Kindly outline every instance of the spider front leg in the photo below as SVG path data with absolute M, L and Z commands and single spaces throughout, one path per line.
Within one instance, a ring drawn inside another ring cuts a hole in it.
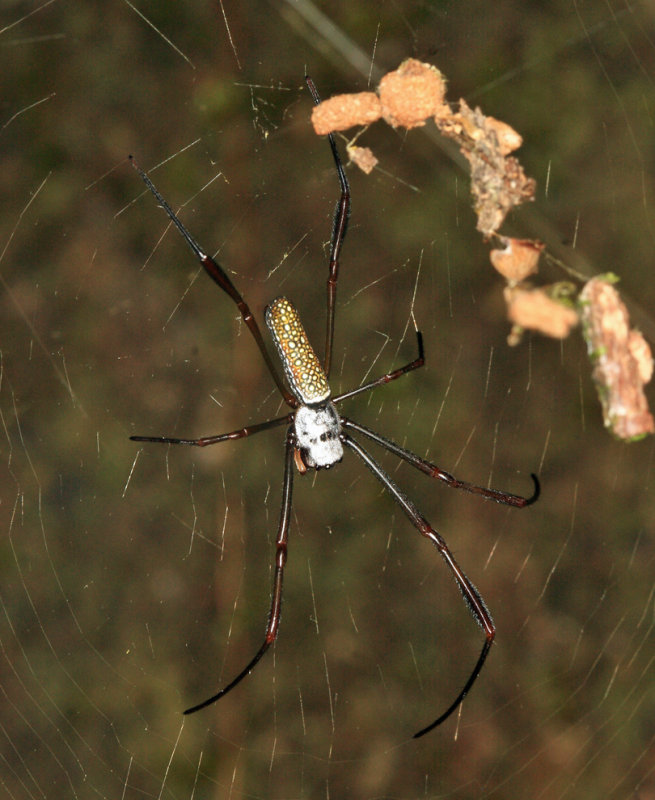
M 239 684 L 254 668 L 275 640 L 277 636 L 280 620 L 284 569 L 287 558 L 287 548 L 292 500 L 294 455 L 296 443 L 296 438 L 293 428 L 289 428 L 286 439 L 286 450 L 281 509 L 276 544 L 275 567 L 271 605 L 263 643 L 250 661 L 234 679 L 218 692 L 206 700 L 184 711 L 185 716 L 194 713 L 212 704 L 224 696 Z
M 328 138 L 338 176 L 341 189 L 340 196 L 336 204 L 334 216 L 330 247 L 329 273 L 327 283 L 327 314 L 325 351 L 323 367 L 326 374 L 329 378 L 331 368 L 336 300 L 340 253 L 347 231 L 351 203 L 350 187 L 333 135 L 328 133 Z M 321 102 L 320 96 L 311 78 L 306 75 L 305 80 L 316 106 Z
M 428 733 L 448 718 L 460 705 L 472 687 L 481 671 L 495 637 L 496 630 L 490 613 L 479 592 L 456 561 L 444 539 L 428 522 L 409 499 L 401 491 L 389 476 L 364 448 L 347 434 L 342 434 L 342 441 L 357 454 L 403 510 L 416 529 L 436 547 L 451 571 L 459 587 L 470 613 L 485 633 L 485 641 L 477 661 L 464 686 L 450 706 L 433 722 L 413 735 L 418 738 Z
M 221 265 L 204 251 L 190 233 L 155 186 L 149 176 L 138 166 L 133 157 L 129 155 L 129 160 L 149 190 L 158 202 L 196 257 L 208 275 L 230 298 L 240 311 L 243 320 L 252 335 L 265 363 L 285 402 L 292 408 L 296 408 L 298 404 L 296 398 L 289 392 L 267 350 L 258 324 L 248 305 L 238 291 Z

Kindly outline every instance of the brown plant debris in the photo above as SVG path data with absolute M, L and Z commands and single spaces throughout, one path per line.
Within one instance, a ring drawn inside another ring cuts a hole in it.
M 336 95 L 322 102 L 313 108 L 312 115 L 312 124 L 316 133 L 321 136 L 337 131 L 345 130 L 354 126 L 371 124 L 379 119 L 382 113 L 380 100 L 374 92 L 363 92 L 359 93 Z
M 520 142 L 521 137 L 507 125 L 483 114 L 479 108 L 472 110 L 462 98 L 459 111 L 439 114 L 435 119 L 438 129 L 446 136 L 455 140 L 459 145 L 462 153 L 470 163 L 472 183 L 471 188 L 476 212 L 478 216 L 477 229 L 487 237 L 497 231 L 511 208 L 533 199 L 536 186 L 534 179 L 527 177 L 516 157 L 505 155 L 513 143 Z
M 652 376 L 653 361 L 650 347 L 640 333 L 631 329 L 628 311 L 610 280 L 596 277 L 587 282 L 580 295 L 579 302 L 584 336 L 593 365 L 593 376 L 603 411 L 604 424 L 617 437 L 624 440 L 635 440 L 655 431 L 655 426 L 643 388 Z
M 459 100 L 459 111 L 452 111 L 445 99 L 446 80 L 435 66 L 407 58 L 396 70 L 385 75 L 380 82 L 377 93 L 367 92 L 334 96 L 313 108 L 312 123 L 317 134 L 322 135 L 360 125 L 369 125 L 381 117 L 393 127 L 411 128 L 424 125 L 427 119 L 433 118 L 440 132 L 458 143 L 461 151 L 470 163 L 474 204 L 478 218 L 477 229 L 487 236 L 497 231 L 511 208 L 534 198 L 535 182 L 526 176 L 518 160 L 509 154 L 522 145 L 522 137 L 505 122 L 484 115 L 480 109 L 471 109 L 464 100 Z M 362 163 L 370 171 L 372 153 Z
M 493 249 L 490 253 L 490 259 L 495 269 L 512 284 L 525 280 L 528 276 L 537 272 L 539 257 L 545 245 L 538 241 L 505 237 L 500 237 L 500 241 L 504 245 L 504 249 Z
M 527 289 L 516 287 L 505 287 L 504 294 L 508 309 L 508 317 L 511 322 L 522 329 L 532 329 L 554 338 L 565 338 L 573 327 L 578 324 L 578 315 L 574 309 L 552 298 L 543 289 Z
M 370 148 L 366 147 L 360 147 L 351 144 L 347 146 L 347 152 L 351 162 L 355 164 L 360 169 L 365 173 L 368 174 L 373 170 L 378 163 L 378 160 L 375 156 Z
M 385 75 L 380 82 L 378 89 L 383 119 L 394 127 L 404 127 L 408 129 L 424 125 L 427 118 L 434 116 L 445 106 L 445 79 L 435 66 L 421 62 L 415 59 L 406 59 L 397 70 Z

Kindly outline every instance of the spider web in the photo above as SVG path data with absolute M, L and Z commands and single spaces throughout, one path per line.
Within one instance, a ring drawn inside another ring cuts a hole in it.
M 338 393 L 414 358 L 414 319 L 425 336 L 427 367 L 345 405 L 342 411 L 466 479 L 529 494 L 531 470 L 542 477 L 543 498 L 527 511 L 508 510 L 447 489 L 385 456 L 381 462 L 443 535 L 489 605 L 499 630 L 496 645 L 461 714 L 418 742 L 410 736 L 448 707 L 474 664 L 482 639 L 443 564 L 359 464 L 349 457 L 332 472 L 297 477 L 281 631 L 277 645 L 242 686 L 211 709 L 184 719 L 181 710 L 211 694 L 239 670 L 260 644 L 266 618 L 282 476 L 283 430 L 199 451 L 133 444 L 128 435 L 200 435 L 225 431 L 280 414 L 279 400 L 235 308 L 207 281 L 124 159 L 132 151 L 207 250 L 213 247 L 260 318 L 266 302 L 283 292 L 297 303 L 317 351 L 322 352 L 326 247 L 338 187 L 326 143 L 310 133 L 304 71 L 308 69 L 323 94 L 366 90 L 408 55 L 437 64 L 449 79 L 449 93 L 514 126 L 526 140 L 519 157 L 539 186 L 536 203 L 515 213 L 506 227 L 516 235 L 541 238 L 554 255 L 588 275 L 614 271 L 637 326 L 653 340 L 653 149 L 655 28 L 650 4 L 615 2 L 493 3 L 493 14 L 474 2 L 332 3 L 296 2 L 64 4 L 8 4 L 3 29 L 2 215 L 0 229 L 3 302 L 0 375 L 1 459 L 0 785 L 10 798 L 429 798 L 442 797 L 618 798 L 655 796 L 653 660 L 654 564 L 652 441 L 620 445 L 604 431 L 584 347 L 576 334 L 561 343 L 534 336 L 509 349 L 501 284 L 476 233 L 465 173 L 427 132 L 371 128 L 363 137 L 381 161 L 369 177 L 350 169 L 354 210 L 342 260 L 332 383 Z M 547 268 L 544 282 L 566 280 L 566 274 Z

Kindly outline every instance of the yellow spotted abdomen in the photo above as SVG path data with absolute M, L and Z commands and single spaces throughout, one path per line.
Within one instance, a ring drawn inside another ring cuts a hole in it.
M 278 297 L 266 308 L 265 319 L 281 358 L 285 373 L 292 391 L 303 404 L 315 404 L 329 399 L 330 393 L 327 377 L 319 360 L 308 340 L 297 311 L 290 301 L 283 297 Z

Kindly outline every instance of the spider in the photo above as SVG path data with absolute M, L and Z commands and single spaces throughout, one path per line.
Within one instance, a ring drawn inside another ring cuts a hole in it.
M 341 461 L 346 448 L 354 453 L 369 469 L 404 512 L 414 527 L 434 545 L 452 573 L 471 615 L 483 630 L 485 639 L 479 657 L 459 694 L 439 717 L 416 733 L 415 738 L 421 737 L 441 724 L 459 707 L 478 677 L 494 640 L 496 630 L 490 613 L 480 593 L 457 562 L 446 542 L 368 451 L 350 434 L 355 433 L 390 452 L 425 474 L 450 486 L 505 505 L 522 508 L 535 502 L 541 492 L 537 475 L 531 474 L 535 489 L 529 498 L 472 484 L 461 480 L 370 429 L 340 414 L 336 407 L 344 401 L 395 380 L 425 364 L 422 334 L 416 330 L 418 355 L 414 360 L 348 392 L 332 397 L 328 381 L 332 358 L 336 296 L 341 249 L 345 239 L 350 210 L 350 186 L 332 134 L 328 138 L 341 190 L 336 204 L 331 238 L 327 286 L 327 323 L 323 363 L 312 349 L 293 303 L 281 296 L 272 301 L 265 310 L 265 319 L 282 364 L 286 385 L 267 349 L 259 326 L 249 307 L 224 269 L 200 247 L 145 173 L 130 156 L 131 163 L 210 277 L 236 304 L 284 401 L 291 410 L 285 415 L 225 433 L 194 439 L 182 439 L 165 436 L 131 436 L 133 441 L 204 447 L 226 441 L 240 439 L 280 426 L 287 425 L 281 509 L 277 533 L 271 605 L 263 642 L 253 657 L 231 681 L 213 696 L 186 710 L 183 714 L 192 714 L 217 701 L 233 689 L 250 673 L 277 638 L 281 613 L 282 591 L 291 513 L 294 466 L 301 475 L 309 470 L 329 469 Z M 306 83 L 316 105 L 321 101 L 312 80 L 307 75 Z

